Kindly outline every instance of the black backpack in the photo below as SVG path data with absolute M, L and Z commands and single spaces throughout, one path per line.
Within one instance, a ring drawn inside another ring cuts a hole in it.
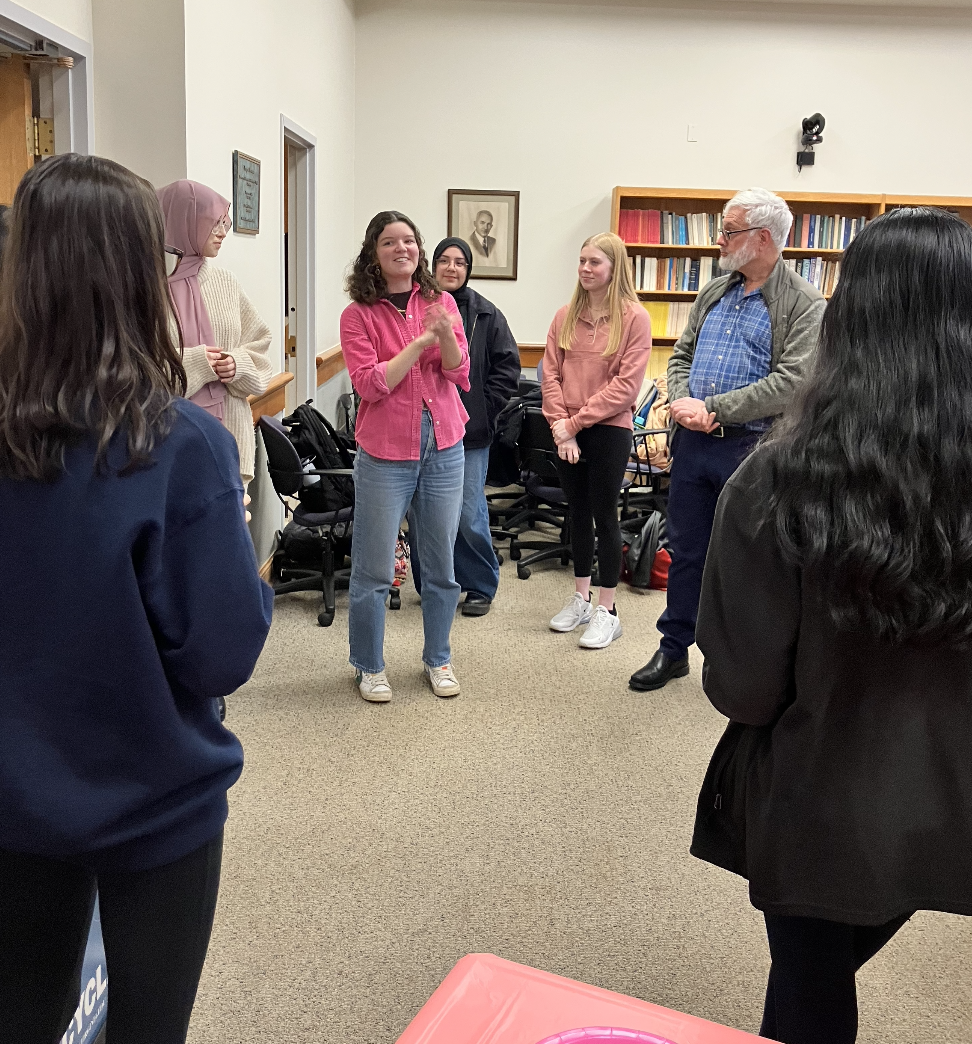
M 346 436 L 342 437 L 312 404 L 312 400 L 308 400 L 282 421 L 303 463 L 315 469 L 352 469 L 354 461 Z M 299 495 L 300 503 L 307 511 L 324 513 L 354 506 L 354 485 L 352 476 L 317 476 L 321 481 L 302 486 Z

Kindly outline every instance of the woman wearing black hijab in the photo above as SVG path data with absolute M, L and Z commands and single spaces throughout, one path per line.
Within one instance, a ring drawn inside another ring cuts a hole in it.
M 455 579 L 466 593 L 462 608 L 463 616 L 482 616 L 488 612 L 499 583 L 499 567 L 493 548 L 484 486 L 496 418 L 517 389 L 520 375 L 519 351 L 505 318 L 496 307 L 468 286 L 472 264 L 471 250 L 465 240 L 453 237 L 442 240 L 433 253 L 433 274 L 440 288 L 450 294 L 456 302 L 462 317 L 470 354 L 469 392 L 459 390 L 462 401 L 469 415 L 464 441 L 465 472 L 462 507 L 454 554 Z M 420 549 L 412 538 L 413 577 L 417 591 L 421 592 Z

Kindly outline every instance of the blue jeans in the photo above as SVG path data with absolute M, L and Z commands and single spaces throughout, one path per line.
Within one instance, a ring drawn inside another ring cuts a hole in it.
M 465 458 L 462 507 L 454 550 L 454 562 L 455 578 L 462 591 L 477 593 L 491 599 L 495 596 L 499 582 L 499 565 L 492 543 L 485 489 L 485 482 L 489 459 L 489 447 L 465 449 Z M 411 518 L 410 514 L 410 531 L 411 563 L 414 583 L 417 591 L 422 593 L 422 569 L 417 539 L 411 531 Z
M 355 500 L 349 604 L 350 663 L 367 674 L 384 670 L 383 644 L 386 612 L 385 599 L 394 579 L 395 550 L 400 524 L 411 504 L 417 530 L 421 535 L 427 576 L 422 604 L 425 639 L 422 661 L 432 668 L 451 662 L 449 637 L 460 593 L 453 571 L 453 548 L 458 527 L 463 487 L 463 443 L 438 451 L 430 413 L 423 411 L 421 459 L 417 461 L 394 461 L 375 458 L 359 447 L 355 462 Z
M 689 429 L 678 428 L 672 451 L 673 459 L 666 524 L 671 560 L 668 579 L 667 606 L 656 625 L 663 636 L 659 646 L 665 656 L 674 660 L 683 659 L 695 640 L 695 631 L 703 573 L 718 498 L 728 480 L 753 448 L 759 436 L 736 438 L 719 438 Z

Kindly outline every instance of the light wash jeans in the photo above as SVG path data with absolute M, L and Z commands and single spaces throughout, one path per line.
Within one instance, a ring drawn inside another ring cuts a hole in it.
M 421 459 L 417 461 L 392 461 L 375 458 L 359 447 L 355 461 L 355 501 L 349 605 L 350 663 L 367 674 L 384 670 L 383 644 L 386 612 L 385 599 L 393 582 L 396 540 L 402 520 L 410 506 L 417 533 L 421 534 L 424 575 L 422 606 L 425 640 L 422 659 L 432 669 L 451 662 L 450 634 L 461 590 L 454 578 L 453 553 L 462 501 L 464 455 L 462 442 L 441 452 L 437 449 L 431 415 L 423 410 Z
M 455 579 L 463 591 L 476 593 L 490 599 L 494 599 L 499 583 L 499 565 L 492 543 L 485 489 L 485 482 L 489 459 L 489 447 L 465 449 L 463 501 L 454 551 Z M 422 593 L 422 568 L 417 539 L 411 536 L 410 526 L 411 565 L 416 591 Z

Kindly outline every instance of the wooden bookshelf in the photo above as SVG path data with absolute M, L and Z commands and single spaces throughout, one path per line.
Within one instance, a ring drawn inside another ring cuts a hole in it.
M 954 212 L 972 225 L 972 197 L 914 196 L 879 194 L 822 194 L 783 191 L 778 194 L 789 204 L 794 215 L 808 214 L 850 218 L 865 218 L 869 221 L 891 209 L 906 206 L 925 206 L 940 207 Z M 615 187 L 612 194 L 611 231 L 618 233 L 621 210 L 658 210 L 680 215 L 707 213 L 720 214 L 724 206 L 735 194 L 735 190 Z M 628 254 L 650 257 L 699 258 L 719 256 L 718 246 L 706 245 L 628 243 Z M 654 348 L 649 369 L 649 376 L 663 375 L 677 337 L 653 335 Z M 828 261 L 840 261 L 843 249 L 788 247 L 783 250 L 784 258 L 799 259 L 821 257 Z M 645 302 L 685 302 L 694 300 L 697 291 L 641 290 L 638 297 Z

